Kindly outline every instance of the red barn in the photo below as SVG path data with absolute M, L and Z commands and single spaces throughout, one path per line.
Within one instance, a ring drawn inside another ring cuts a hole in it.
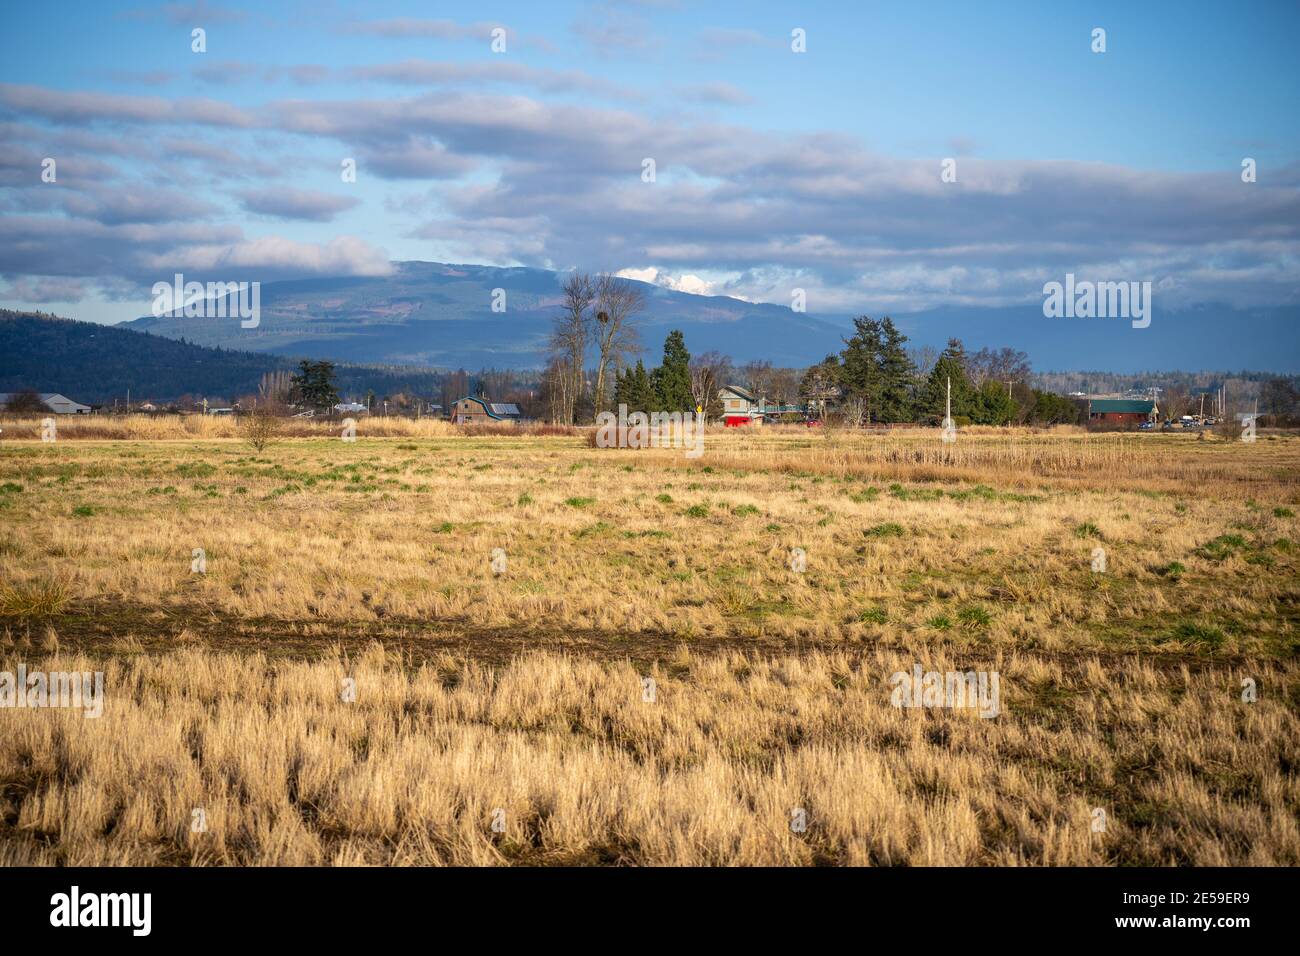
M 1146 421 L 1153 421 L 1159 412 L 1153 400 L 1094 399 L 1089 401 L 1088 414 L 1089 422 L 1138 425 Z

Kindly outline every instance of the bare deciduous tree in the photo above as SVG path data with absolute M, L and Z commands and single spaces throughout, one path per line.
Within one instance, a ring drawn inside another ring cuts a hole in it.
M 768 397 L 770 401 L 779 406 L 794 405 L 798 399 L 799 387 L 799 379 L 794 369 L 786 368 L 772 368 L 768 382 Z
M 742 384 L 759 399 L 768 396 L 771 391 L 771 382 L 773 370 L 771 363 L 765 360 L 752 360 L 741 369 Z
M 645 309 L 645 294 L 637 285 L 621 277 L 603 274 L 595 279 L 595 319 L 593 329 L 598 349 L 594 401 L 594 411 L 598 413 L 606 408 L 608 387 L 612 369 L 621 367 L 627 356 L 637 350 L 637 337 L 630 320 Z
M 258 396 L 262 403 L 268 403 L 278 407 L 284 405 L 288 402 L 292 383 L 292 373 L 286 369 L 265 372 L 261 378 L 258 389 Z
M 565 282 L 563 288 L 564 298 L 561 313 L 555 320 L 550 341 L 555 377 L 549 388 L 558 423 L 573 424 L 581 397 L 586 356 L 591 334 L 592 317 L 589 312 L 596 295 L 595 283 L 587 273 L 574 273 Z
M 732 375 L 732 362 L 731 358 L 716 351 L 711 351 L 692 357 L 689 364 L 692 396 L 697 407 L 702 407 L 707 418 L 718 418 L 721 413 L 721 404 L 717 393 Z
M 978 389 L 990 380 L 1001 382 L 1022 382 L 1027 380 L 1032 372 L 1027 353 L 1006 347 L 995 350 L 985 347 L 974 353 L 966 353 L 966 370 L 973 385 Z
M 907 353 L 916 369 L 916 375 L 919 381 L 928 378 L 939 358 L 939 351 L 932 345 L 923 345 L 915 348 L 907 349 Z

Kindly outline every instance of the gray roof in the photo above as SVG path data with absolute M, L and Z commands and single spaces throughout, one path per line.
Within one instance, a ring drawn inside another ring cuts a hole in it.
M 751 402 L 757 401 L 756 396 L 748 390 L 740 386 L 734 385 L 724 385 L 720 391 L 730 391 L 743 398 Z
M 39 399 L 57 413 L 71 413 L 80 409 L 90 411 L 90 406 L 76 402 L 59 393 L 39 393 Z M 15 393 L 0 393 L 0 406 L 7 405 L 10 400 Z

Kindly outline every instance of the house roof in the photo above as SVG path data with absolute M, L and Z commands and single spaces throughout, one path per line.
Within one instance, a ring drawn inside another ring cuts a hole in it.
M 740 386 L 734 385 L 724 385 L 720 391 L 721 392 L 729 391 L 746 400 L 752 402 L 757 401 L 756 396 L 748 390 Z
M 496 419 L 503 419 L 513 417 L 521 417 L 522 413 L 517 404 L 513 403 L 490 403 L 484 400 L 470 396 L 466 396 L 457 401 L 456 404 L 466 400 L 475 402 L 481 405 L 489 416 Z
M 59 393 L 39 393 L 40 400 L 56 412 L 62 409 L 83 409 L 90 410 L 90 407 L 74 401 Z M 6 405 L 15 393 L 0 393 L 0 405 Z
M 1094 399 L 1089 402 L 1090 411 L 1097 413 L 1125 413 L 1150 415 L 1154 408 L 1154 402 L 1150 400 L 1104 399 Z

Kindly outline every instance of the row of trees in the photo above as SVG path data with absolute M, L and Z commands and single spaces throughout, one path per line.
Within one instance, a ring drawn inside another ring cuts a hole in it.
M 642 351 L 634 320 L 646 309 L 645 292 L 636 284 L 616 276 L 575 273 L 564 282 L 562 307 L 554 322 L 549 345 L 550 355 L 540 383 L 542 404 L 553 423 L 572 424 L 592 421 L 598 413 L 626 403 L 630 411 L 689 411 L 703 406 L 708 414 L 718 414 L 717 392 L 733 375 L 730 358 L 714 351 L 692 358 L 680 330 L 668 333 L 660 366 L 647 370 L 642 359 L 631 360 Z
M 651 370 L 633 356 L 641 351 L 634 321 L 646 308 L 645 293 L 635 284 L 616 276 L 575 273 L 563 285 L 563 303 L 550 337 L 550 357 L 541 382 L 542 399 L 552 422 L 571 424 L 593 420 L 597 413 L 623 403 L 632 411 L 688 411 L 700 405 L 716 417 L 718 388 L 737 378 L 757 395 L 778 406 L 802 401 L 813 415 L 837 414 L 851 424 L 937 421 L 943 416 L 949 380 L 952 384 L 952 412 L 959 422 L 988 424 L 1076 422 L 1082 415 L 1075 402 L 1029 387 L 1030 367 L 1024 353 L 1006 349 L 966 353 L 960 341 L 953 338 L 942 353 L 907 348 L 908 339 L 889 318 L 858 317 L 842 351 L 809 368 L 797 382 L 792 373 L 758 361 L 736 371 L 728 357 L 713 352 L 692 360 L 681 332 L 672 331 L 665 342 L 662 363 Z
M 846 424 L 936 422 L 943 418 L 951 389 L 951 411 L 958 424 L 1074 423 L 1082 419 L 1082 409 L 1065 397 L 1031 388 L 1026 380 L 1031 372 L 1025 353 L 1004 349 L 967 353 L 959 339 L 953 338 L 937 357 L 906 348 L 907 338 L 888 317 L 878 321 L 864 316 L 854 319 L 854 332 L 838 355 L 830 355 L 804 373 L 798 391 L 813 413 L 839 416 Z

